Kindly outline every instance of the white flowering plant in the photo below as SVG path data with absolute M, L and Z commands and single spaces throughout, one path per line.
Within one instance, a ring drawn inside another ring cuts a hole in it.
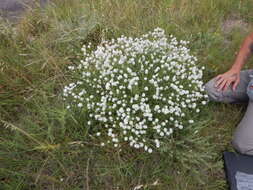
M 167 37 L 163 29 L 157 28 L 152 31 L 137 38 L 123 36 L 109 41 L 104 41 L 93 51 L 90 44 L 83 46 L 82 51 L 84 57 L 80 64 L 73 66 L 69 66 L 73 77 L 73 81 L 64 87 L 63 96 L 69 110 L 77 110 L 82 114 L 81 117 L 85 118 L 84 127 L 89 128 L 89 134 L 100 139 L 101 146 L 111 146 L 120 148 L 123 144 L 127 144 L 132 147 L 138 149 L 142 149 L 150 153 L 166 144 L 166 140 L 172 136 L 175 132 L 192 126 L 194 122 L 193 120 L 207 102 L 207 96 L 205 93 L 202 78 L 204 68 L 197 65 L 197 58 L 190 54 L 190 50 L 186 47 L 189 42 L 183 40 L 179 41 L 171 35 Z

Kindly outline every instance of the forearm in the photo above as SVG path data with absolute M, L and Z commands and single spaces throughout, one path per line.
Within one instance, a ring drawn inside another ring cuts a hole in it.
M 241 70 L 241 69 L 245 63 L 246 63 L 248 59 L 253 53 L 253 33 L 252 33 L 248 36 L 247 36 L 242 45 L 233 65 L 232 64 L 232 69 Z

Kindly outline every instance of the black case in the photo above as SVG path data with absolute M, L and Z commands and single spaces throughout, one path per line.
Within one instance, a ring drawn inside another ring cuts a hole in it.
M 224 163 L 226 174 L 227 179 L 230 189 L 231 190 L 240 190 L 238 189 L 237 188 L 236 180 L 235 176 L 237 171 L 244 172 L 242 173 L 252 174 L 253 176 L 253 156 L 243 155 L 238 153 L 230 152 L 224 152 L 223 155 Z

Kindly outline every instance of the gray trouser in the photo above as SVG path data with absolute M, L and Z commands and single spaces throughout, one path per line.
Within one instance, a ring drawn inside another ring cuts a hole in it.
M 240 72 L 240 82 L 237 87 L 235 91 L 232 90 L 231 85 L 229 86 L 228 90 L 224 91 L 219 91 L 214 87 L 215 83 L 215 78 L 211 79 L 210 81 L 205 84 L 205 89 L 209 97 L 209 99 L 218 102 L 235 103 L 239 103 L 248 102 L 247 110 L 243 118 L 237 126 L 233 136 L 232 144 L 235 149 L 239 152 L 243 154 L 253 155 L 253 88 L 249 87 L 253 85 L 253 69 L 248 70 L 244 70 Z

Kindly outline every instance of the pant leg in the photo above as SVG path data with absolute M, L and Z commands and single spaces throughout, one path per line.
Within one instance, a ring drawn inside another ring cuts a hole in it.
M 249 102 L 248 105 L 247 110 L 243 118 L 237 127 L 235 131 L 233 139 L 232 144 L 237 151 L 243 154 L 253 155 L 253 88 L 251 87 L 249 87 L 253 85 L 253 78 L 249 83 L 248 87 L 247 88 L 247 94 L 249 98 Z
M 246 102 L 248 101 L 247 88 L 248 84 L 250 81 L 250 75 L 253 74 L 253 69 L 248 69 L 250 70 L 244 70 L 240 72 L 240 82 L 237 87 L 235 91 L 232 90 L 232 86 L 230 85 L 226 91 L 218 91 L 216 87 L 215 86 L 216 79 L 214 78 L 209 81 L 205 84 L 205 89 L 208 95 L 210 100 L 218 102 L 235 103 L 239 103 Z

